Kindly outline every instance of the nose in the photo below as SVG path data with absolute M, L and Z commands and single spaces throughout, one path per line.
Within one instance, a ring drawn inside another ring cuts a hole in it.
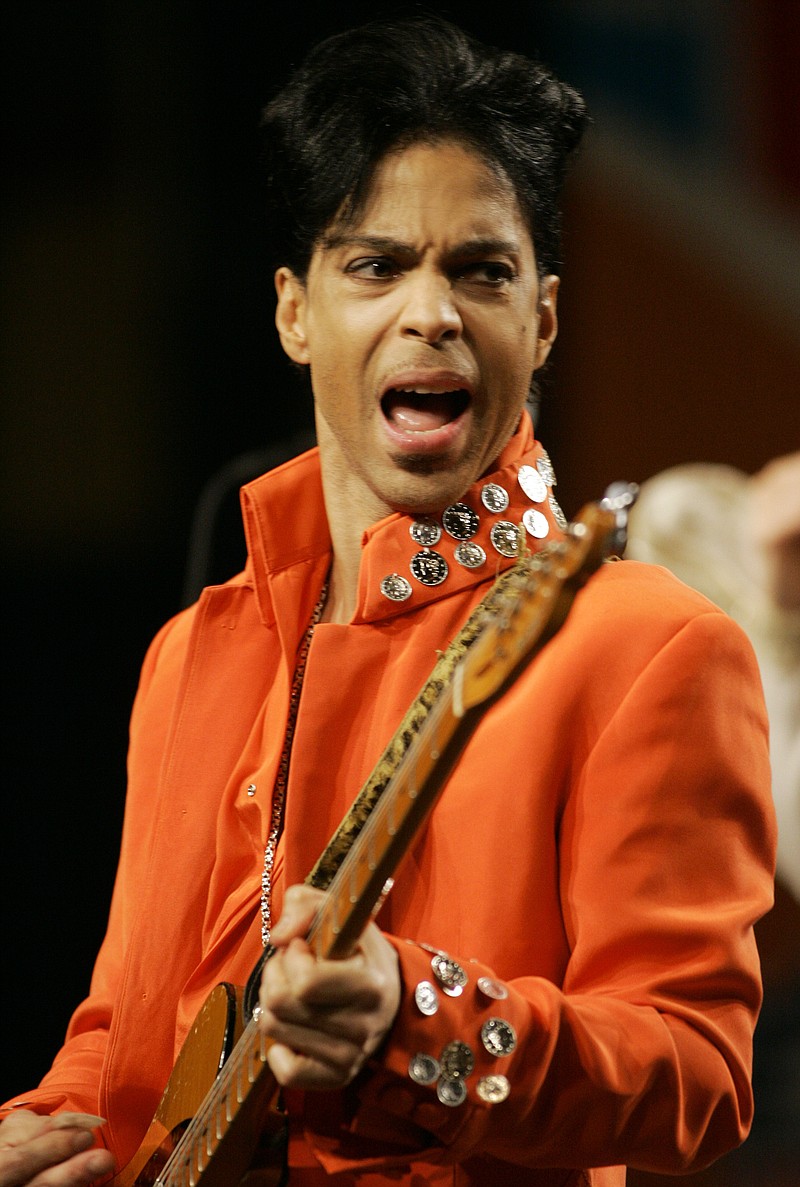
M 459 338 L 464 327 L 457 307 L 449 279 L 441 274 L 421 270 L 416 274 L 407 276 L 400 322 L 401 333 L 406 337 L 420 339 L 430 344 Z

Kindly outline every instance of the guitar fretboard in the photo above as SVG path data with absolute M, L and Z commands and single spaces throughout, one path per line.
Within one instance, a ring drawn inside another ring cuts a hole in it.
M 267 1067 L 267 1054 L 270 1043 L 260 1031 L 254 1018 L 247 1025 L 205 1099 L 202 1107 L 190 1122 L 155 1181 L 154 1187 L 196 1187 L 252 1090 Z

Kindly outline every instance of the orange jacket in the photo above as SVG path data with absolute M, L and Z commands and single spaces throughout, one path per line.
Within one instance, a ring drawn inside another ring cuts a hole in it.
M 607 564 L 578 596 L 567 624 L 501 700 L 486 713 L 378 917 L 399 952 L 404 989 L 400 1014 L 379 1060 L 344 1093 L 291 1096 L 293 1183 L 315 1187 L 336 1171 L 338 1184 L 514 1184 L 607 1187 L 624 1182 L 623 1164 L 669 1173 L 703 1165 L 743 1139 L 751 1118 L 750 1053 L 761 988 L 752 924 L 770 906 L 774 842 L 765 721 L 754 658 L 743 634 L 725 615 L 660 569 L 628 561 Z M 259 888 L 276 766 L 281 752 L 294 657 L 331 558 L 315 451 L 252 484 L 242 495 L 250 554 L 246 571 L 167 624 L 148 650 L 132 719 L 126 823 L 109 925 L 87 999 L 74 1014 L 65 1046 L 39 1089 L 16 1100 L 40 1110 L 83 1109 L 108 1117 L 105 1138 L 123 1164 L 132 1156 L 160 1098 L 177 1052 L 201 1003 L 218 980 L 245 981 L 259 951 Z M 499 560 L 472 571 L 452 564 L 453 541 L 439 547 L 451 562 L 449 579 L 395 604 L 380 594 L 381 577 L 406 571 L 414 550 L 405 516 L 392 515 L 365 535 L 358 610 L 351 624 L 318 626 L 310 650 L 293 753 L 284 829 L 275 869 L 275 919 L 284 887 L 305 877 L 444 647 L 485 591 Z M 465 1103 L 450 1108 L 407 1073 L 416 1052 L 437 1056 L 452 1039 L 471 1046 L 476 1064 Z M 497 517 L 517 521 L 530 502 L 516 483 L 517 470 L 541 454 L 525 424 L 508 445 L 492 478 L 511 492 L 512 506 L 500 516 L 482 509 L 478 484 L 464 498 L 482 516 L 479 537 L 491 555 L 487 532 Z M 468 986 L 428 1017 L 415 1006 L 413 988 L 431 976 L 431 952 L 423 944 L 447 951 L 468 971 Z M 489 1056 L 478 1034 L 492 1015 L 512 1025 L 518 1042 L 509 1055 Z M 479 1076 L 505 1074 L 511 1094 L 500 1104 L 485 1104 L 474 1091 Z M 488 999 L 477 985 L 485 974 L 509 987 L 506 1000 Z M 540 506 L 557 533 L 548 501 Z

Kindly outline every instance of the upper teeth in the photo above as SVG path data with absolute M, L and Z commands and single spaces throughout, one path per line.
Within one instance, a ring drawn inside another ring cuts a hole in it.
M 423 395 L 428 394 L 448 394 L 460 390 L 456 388 L 452 389 L 435 389 L 419 386 L 398 387 L 395 390 L 402 393 Z

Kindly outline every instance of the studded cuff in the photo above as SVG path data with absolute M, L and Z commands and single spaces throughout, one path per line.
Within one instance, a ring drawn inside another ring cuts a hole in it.
M 488 1126 L 500 1121 L 503 1104 L 523 1088 L 515 1072 L 521 1061 L 515 1059 L 523 1028 L 530 1038 L 531 1005 L 484 966 L 472 960 L 458 960 L 436 948 L 390 938 L 399 954 L 405 987 L 400 1011 L 381 1057 L 359 1091 L 366 1117 L 373 1114 L 376 1107 L 386 1114 L 405 1119 L 434 1135 L 441 1144 L 467 1150 L 474 1147 Z M 531 1083 L 527 1075 L 525 1091 Z

